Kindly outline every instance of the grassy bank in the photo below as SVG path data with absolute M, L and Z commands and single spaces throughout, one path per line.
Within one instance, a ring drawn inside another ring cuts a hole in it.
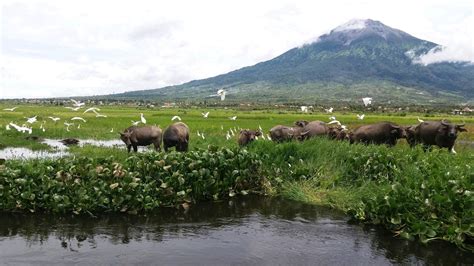
M 312 203 L 327 205 L 343 210 L 358 220 L 382 225 L 404 238 L 411 239 L 416 238 L 426 242 L 437 239 L 442 239 L 473 249 L 465 243 L 472 243 L 474 235 L 474 199 L 472 191 L 474 190 L 474 173 L 473 169 L 474 153 L 470 152 L 454 155 L 442 150 L 425 153 L 420 148 L 412 149 L 402 146 L 394 147 L 353 145 L 321 139 L 303 143 L 289 143 L 273 147 L 268 143 L 259 143 L 253 147 L 255 152 L 268 155 L 271 159 L 263 162 L 267 166 L 271 166 L 268 173 L 278 188 L 277 192 L 284 197 Z

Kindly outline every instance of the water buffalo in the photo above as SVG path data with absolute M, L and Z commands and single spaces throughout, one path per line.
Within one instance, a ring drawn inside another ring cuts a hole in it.
M 458 132 L 463 132 L 468 131 L 464 128 L 464 124 L 456 125 L 449 122 L 445 120 L 441 121 L 429 121 L 423 122 L 418 125 L 414 129 L 415 144 L 419 143 L 423 144 L 425 150 L 429 148 L 430 146 L 435 145 L 441 148 L 448 148 L 449 151 L 455 153 L 453 148 Z
M 159 127 L 153 126 L 146 126 L 142 127 L 132 126 L 126 129 L 125 129 L 123 133 L 119 133 L 122 141 L 126 144 L 128 152 L 130 152 L 132 146 L 135 153 L 137 151 L 139 146 L 147 146 L 153 144 L 157 152 L 161 150 L 160 145 L 161 147 L 162 135 L 162 131 Z
M 341 127 L 329 127 L 328 130 L 328 135 L 329 139 L 338 140 L 349 140 L 349 134 L 348 130 L 344 129 Z
M 181 122 L 177 122 L 169 126 L 164 132 L 163 136 L 164 150 L 167 152 L 169 148 L 174 147 L 176 148 L 176 151 L 184 152 L 188 150 L 189 136 L 189 129 L 187 125 Z
M 243 129 L 242 131 L 241 129 L 238 139 L 238 143 L 240 147 L 245 146 L 252 142 L 257 138 L 255 137 L 261 136 L 262 134 L 260 131 L 256 130 Z
M 329 131 L 329 129 L 325 122 L 319 121 L 313 121 L 309 122 L 304 120 L 302 121 L 296 121 L 295 124 L 298 127 L 302 128 L 301 135 L 301 139 L 303 140 L 311 138 L 317 136 L 324 136 L 328 135 Z
M 404 129 L 406 133 L 406 140 L 410 147 L 414 147 L 416 145 L 415 132 L 415 128 L 419 125 L 411 125 L 413 126 L 408 126 L 404 127 Z
M 355 130 L 350 136 L 350 143 L 362 143 L 367 144 L 371 143 L 376 144 L 386 144 L 390 146 L 394 146 L 399 138 L 405 138 L 406 134 L 404 128 L 390 122 L 381 122 L 374 124 L 361 126 Z
M 273 141 L 278 142 L 289 141 L 295 139 L 300 140 L 301 138 L 301 133 L 303 128 L 298 126 L 294 127 L 290 127 L 281 125 L 277 125 L 270 129 L 270 136 Z

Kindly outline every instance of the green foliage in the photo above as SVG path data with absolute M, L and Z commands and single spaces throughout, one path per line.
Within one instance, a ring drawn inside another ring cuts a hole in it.
M 383 225 L 403 237 L 410 238 L 417 237 L 424 243 L 434 239 L 443 239 L 464 247 L 471 248 L 466 244 L 474 238 L 474 199 L 472 191 L 474 190 L 474 173 L 473 169 L 474 153 L 470 152 L 454 155 L 440 149 L 427 153 L 423 152 L 421 148 L 411 149 L 401 146 L 396 147 L 353 145 L 322 139 L 317 139 L 302 143 L 285 143 L 272 149 L 264 143 L 259 143 L 254 148 L 256 152 L 269 155 L 265 165 L 271 165 L 269 175 L 274 185 L 279 187 L 285 197 L 319 203 L 323 203 L 343 209 L 359 220 Z
M 208 150 L 198 150 L 187 153 L 147 153 L 134 155 L 120 162 L 114 156 L 98 159 L 83 157 L 64 158 L 57 160 L 32 160 L 27 163 L 20 161 L 7 161 L 6 165 L 0 165 L 0 209 L 7 210 L 51 211 L 55 212 L 94 213 L 102 211 L 118 211 L 135 213 L 139 211 L 149 211 L 161 206 L 173 206 L 180 203 L 214 199 L 214 200 L 238 194 L 246 194 L 250 191 L 257 191 L 262 187 L 261 162 L 256 155 L 243 150 L 210 147 Z

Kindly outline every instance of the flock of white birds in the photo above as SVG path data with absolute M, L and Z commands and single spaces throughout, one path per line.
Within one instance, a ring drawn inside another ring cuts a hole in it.
M 25 117 L 27 121 L 20 126 L 16 123 L 11 122 L 5 126 L 6 130 L 11 130 L 12 127 L 19 132 L 31 134 L 33 131 L 32 124 L 38 122 L 37 115 L 30 117 Z M 63 122 L 66 131 L 69 132 L 74 125 L 77 129 L 81 129 L 81 123 L 86 123 L 87 120 L 79 116 L 75 116 Z M 70 110 L 76 112 L 85 107 L 85 103 L 71 98 L 72 106 L 66 106 L 65 108 Z M 83 113 L 84 114 L 91 112 L 95 114 L 96 118 L 107 118 L 107 115 L 99 113 L 100 109 L 96 107 L 91 107 L 86 109 Z M 235 136 L 242 128 L 236 127 L 227 130 L 225 138 L 228 140 Z M 335 116 L 330 116 L 328 124 L 335 124 L 347 131 L 347 127 L 337 120 Z M 147 122 L 143 113 L 140 113 L 140 117 L 138 121 L 131 120 L 132 125 L 137 126 L 141 123 L 145 125 Z M 227 93 L 224 89 L 219 89 L 216 94 L 209 96 L 214 97 L 220 97 L 221 101 L 224 101 Z M 362 99 L 364 106 L 372 105 L 372 97 L 366 97 Z M 300 106 L 301 112 L 306 113 L 311 109 L 312 110 L 314 106 Z M 39 130 L 46 131 L 46 126 L 45 128 L 46 121 L 42 120 Z M 47 117 L 55 123 L 61 120 L 61 118 L 52 116 Z M 6 111 L 14 112 L 19 106 L 2 109 Z M 180 121 L 182 120 L 180 116 L 175 115 L 171 119 L 171 121 Z M 197 131 L 197 136 L 205 140 L 204 132 Z M 331 107 L 325 110 L 325 113 L 332 114 L 335 108 Z M 200 113 L 205 120 L 209 117 L 210 112 Z M 265 140 L 271 140 L 270 136 L 267 134 L 259 137 Z M 366 114 L 357 114 L 357 119 L 363 120 Z M 229 119 L 233 121 L 237 121 L 237 116 L 230 116 Z M 259 129 L 263 134 L 263 131 L 259 124 Z M 221 130 L 224 131 L 224 128 L 221 124 Z M 114 132 L 113 127 L 109 132 Z M 78 123 L 76 127 L 74 122 Z M 420 118 L 417 119 L 422 122 Z

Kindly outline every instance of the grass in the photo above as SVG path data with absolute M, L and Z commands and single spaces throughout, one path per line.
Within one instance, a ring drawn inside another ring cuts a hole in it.
M 191 128 L 190 153 L 186 154 L 145 152 L 137 155 L 126 153 L 125 148 L 72 147 L 68 150 L 75 156 L 58 160 L 32 160 L 27 162 L 8 160 L 0 172 L 0 201 L 4 210 L 45 210 L 63 212 L 138 211 L 151 210 L 156 207 L 224 197 L 246 191 L 271 194 L 315 204 L 325 205 L 340 209 L 363 222 L 381 224 L 401 237 L 427 242 L 437 239 L 442 239 L 472 250 L 474 231 L 473 167 L 474 155 L 472 148 L 456 145 L 457 156 L 439 148 L 425 154 L 420 147 L 411 150 L 403 141 L 395 147 L 354 145 L 348 143 L 319 139 L 298 143 L 275 144 L 269 141 L 257 141 L 244 150 L 238 149 L 236 137 L 226 141 L 226 132 L 230 129 L 262 127 L 266 133 L 273 126 L 279 124 L 290 125 L 298 119 L 327 121 L 330 115 L 325 113 L 302 114 L 291 110 L 246 110 L 193 108 L 187 109 L 141 109 L 133 107 L 103 106 L 100 112 L 108 118 L 97 118 L 92 114 L 77 113 L 58 106 L 21 105 L 15 112 L 0 111 L 0 147 L 28 147 L 34 149 L 48 149 L 43 144 L 25 140 L 25 135 L 12 130 L 6 131 L 4 126 L 11 121 L 22 124 L 26 117 L 38 115 L 39 123 L 33 124 L 34 135 L 49 138 L 70 138 L 117 139 L 119 131 L 127 127 L 143 113 L 150 124 L 157 124 L 163 128 L 170 124 L 172 116 L 179 115 Z M 416 113 L 400 114 L 367 113 L 363 121 L 357 120 L 355 112 L 335 112 L 337 119 L 352 128 L 362 124 L 388 120 L 403 125 L 416 124 L 418 116 L 426 120 L 448 119 L 456 123 L 465 123 L 469 132 L 460 134 L 459 140 L 474 141 L 474 117 L 437 114 L 424 115 Z M 88 122 L 68 132 L 62 122 L 74 116 L 83 116 Z M 173 183 L 174 196 L 164 195 L 162 183 Z M 58 124 L 46 118 L 51 115 L 62 117 Z M 202 118 L 201 112 L 211 112 L 208 119 Z M 39 129 L 40 123 L 46 119 L 44 132 Z M 196 163 L 203 164 L 199 169 L 188 168 Z M 171 172 L 162 168 L 168 165 L 175 165 Z M 197 137 L 197 131 L 204 133 L 205 139 Z M 105 175 L 96 169 L 110 169 Z M 228 120 L 233 114 L 238 116 L 236 121 Z M 123 172 L 125 177 L 121 179 L 116 175 Z M 76 186 L 83 186 L 80 195 Z M 118 192 L 117 188 L 127 188 Z M 77 178 L 81 184 L 74 183 Z

